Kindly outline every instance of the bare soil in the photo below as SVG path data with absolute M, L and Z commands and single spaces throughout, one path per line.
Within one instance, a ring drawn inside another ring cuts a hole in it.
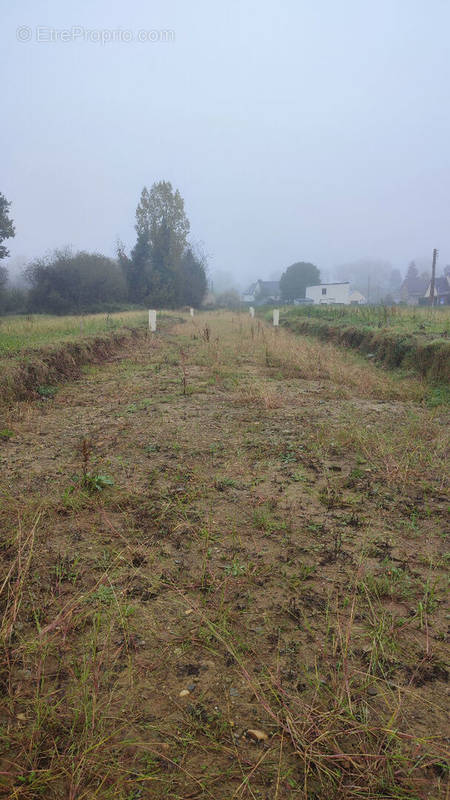
M 448 419 L 441 407 L 432 411 L 423 404 L 423 383 L 400 380 L 351 354 L 229 314 L 198 316 L 150 338 L 131 340 L 103 365 L 84 368 L 81 379 L 61 386 L 54 396 L 5 408 L 0 427 L 10 432 L 0 443 L 2 470 L 0 518 L 2 638 L 0 733 L 0 792 L 10 798 L 170 798 L 265 799 L 304 798 L 446 798 L 447 794 L 447 636 L 446 589 L 448 501 L 445 484 Z

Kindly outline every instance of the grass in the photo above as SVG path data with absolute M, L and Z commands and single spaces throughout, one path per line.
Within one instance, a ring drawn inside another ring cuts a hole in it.
M 446 306 L 433 308 L 429 307 L 375 306 L 343 306 L 324 305 L 320 306 L 299 306 L 289 310 L 289 315 L 293 317 L 317 319 L 334 322 L 345 325 L 353 325 L 377 329 L 387 329 L 393 331 L 432 337 L 450 334 L 450 307 Z
M 58 345 L 65 342 L 78 340 L 83 337 L 93 336 L 103 333 L 117 330 L 125 326 L 134 327 L 141 326 L 147 323 L 147 311 L 128 311 L 109 314 L 94 314 L 67 316 L 56 316 L 40 314 L 36 314 L 25 316 L 10 316 L 0 318 L 0 357 L 20 355 L 25 350 L 34 350 L 46 347 Z
M 203 314 L 126 347 L 121 358 L 87 369 L 77 382 L 64 384 L 55 394 L 3 408 L 0 439 L 1 625 L 0 791 L 7 797 L 139 800 L 143 798 L 285 800 L 443 800 L 448 797 L 444 699 L 447 571 L 445 456 L 448 430 L 442 407 L 429 407 L 425 381 L 391 374 L 353 354 L 231 313 Z
M 435 384 L 434 402 L 440 402 L 446 395 L 450 378 L 450 345 L 448 339 L 450 324 L 450 307 L 434 308 L 363 307 L 306 306 L 286 309 L 282 314 L 280 320 L 281 325 L 296 333 L 308 334 L 344 347 L 356 349 L 367 358 L 391 368 L 401 368 L 405 374 L 418 374 Z

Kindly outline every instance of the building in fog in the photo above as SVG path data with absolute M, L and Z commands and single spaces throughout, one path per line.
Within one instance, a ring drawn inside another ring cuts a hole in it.
M 440 277 L 436 277 L 434 291 L 434 305 L 450 305 L 450 273 Z M 425 302 L 430 303 L 431 289 L 431 281 L 430 281 L 424 295 Z
M 424 296 L 428 286 L 429 286 L 429 279 L 427 276 L 413 275 L 407 275 L 402 284 L 400 290 L 400 300 L 408 305 L 418 305 Z
M 356 290 L 351 290 L 349 281 L 339 282 L 328 283 L 312 286 L 306 288 L 306 298 L 311 300 L 315 304 L 332 304 L 355 305 L 362 305 L 366 303 L 366 299 L 362 293 Z
M 243 302 L 251 303 L 257 305 L 269 304 L 280 300 L 280 292 L 279 281 L 265 281 L 259 280 L 254 283 L 243 293 L 242 298 Z

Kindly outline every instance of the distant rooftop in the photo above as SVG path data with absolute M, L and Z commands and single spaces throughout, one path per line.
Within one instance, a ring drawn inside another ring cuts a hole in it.
M 440 277 L 436 277 L 435 282 L 435 292 L 440 293 L 448 293 L 450 290 L 450 282 L 446 276 L 442 276 Z
M 309 286 L 306 288 L 314 288 L 318 286 L 330 286 L 343 285 L 347 285 L 351 282 L 349 281 L 343 281 L 339 282 L 330 282 L 312 285 L 313 286 Z
M 402 284 L 402 288 L 406 288 L 410 294 L 423 294 L 426 290 L 429 284 L 429 277 L 413 276 L 407 276 L 404 280 Z

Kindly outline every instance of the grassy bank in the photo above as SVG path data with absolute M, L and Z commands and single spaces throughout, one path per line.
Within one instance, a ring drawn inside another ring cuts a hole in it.
M 9 317 L 0 319 L 0 397 L 4 403 L 38 394 L 45 396 L 51 395 L 57 383 L 78 377 L 83 365 L 104 360 L 116 350 L 146 331 L 147 311 L 133 311 L 108 315 L 102 314 L 79 316 L 62 316 L 38 315 L 27 317 Z
M 99 314 L 56 316 L 52 315 L 36 315 L 0 317 L 0 358 L 9 357 L 20 355 L 29 350 L 56 347 L 64 342 L 77 341 L 81 338 L 96 336 L 117 331 L 124 327 L 135 328 L 146 324 L 147 318 L 147 311 L 129 311 L 110 314 L 103 313 Z
M 383 306 L 351 306 L 319 305 L 317 306 L 299 306 L 291 309 L 295 316 L 311 318 L 346 325 L 352 325 L 374 329 L 386 328 L 410 334 L 430 336 L 450 336 L 450 307 L 434 308 L 425 307 Z
M 0 686 L 0 794 L 19 800 L 89 800 L 432 800 L 446 800 L 446 616 L 445 471 L 448 425 L 441 412 L 423 407 L 424 381 L 379 370 L 353 353 L 310 337 L 300 338 L 243 316 L 223 313 L 197 316 L 163 335 L 132 340 L 125 357 L 89 367 L 77 382 L 64 384 L 52 399 L 14 404 L 4 421 L 12 435 L 0 444 L 2 471 L 0 490 Z
M 450 309 L 436 309 L 362 308 L 325 306 L 289 308 L 280 315 L 280 324 L 294 332 L 313 335 L 336 344 L 354 348 L 391 368 L 400 367 L 414 371 L 430 380 L 447 383 L 450 379 L 450 343 L 448 339 L 450 324 Z

